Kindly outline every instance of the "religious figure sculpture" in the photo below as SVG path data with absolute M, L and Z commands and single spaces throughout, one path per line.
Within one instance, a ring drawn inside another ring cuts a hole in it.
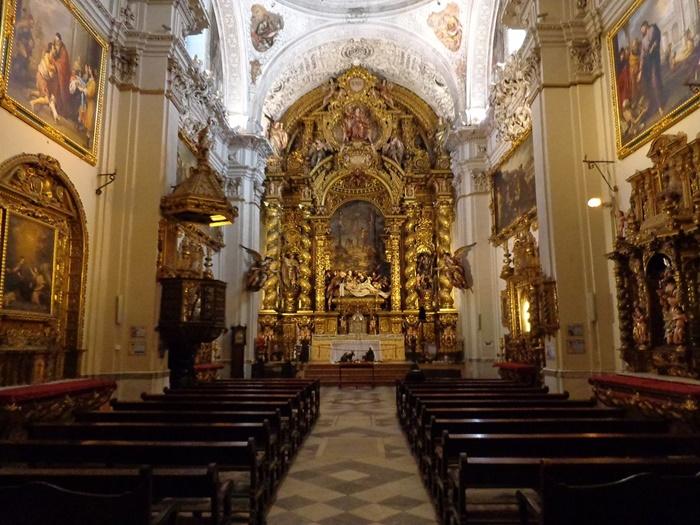
M 424 252 L 418 255 L 416 263 L 417 287 L 419 292 L 422 296 L 433 288 L 434 276 L 434 258 L 432 253 Z
M 251 258 L 251 264 L 245 276 L 246 290 L 256 292 L 261 290 L 271 273 L 271 265 L 274 260 L 270 257 L 263 257 L 260 253 L 241 244 L 240 247 L 244 249 Z
M 288 290 L 296 290 L 299 286 L 298 282 L 300 265 L 297 255 L 292 253 L 286 253 L 283 258 L 282 262 L 281 281 L 284 288 Z
M 405 152 L 405 148 L 403 143 L 397 135 L 393 135 L 386 144 L 383 145 L 382 150 L 383 155 L 390 158 L 400 166 L 402 166 L 403 161 Z
M 352 107 L 350 106 L 345 109 L 345 113 L 343 125 L 344 135 L 344 142 L 359 141 L 368 141 L 370 137 L 370 122 L 365 110 L 359 106 Z
M 312 145 L 310 149 L 309 153 L 307 157 L 310 167 L 312 170 L 322 162 L 331 152 L 329 145 L 324 141 L 320 139 L 316 139 Z
M 288 134 L 284 128 L 284 124 L 280 121 L 271 121 L 269 132 L 269 137 L 270 143 L 276 156 L 281 157 L 286 150 L 288 143 Z
M 387 299 L 390 295 L 390 294 L 376 287 L 372 281 L 371 276 L 367 276 L 364 281 L 352 280 L 345 284 L 345 291 L 356 297 L 363 297 L 371 295 L 377 295 Z
M 394 87 L 393 83 L 386 80 L 387 79 L 382 79 L 381 83 L 378 85 L 377 90 L 379 96 L 386 104 L 390 109 L 395 109 L 395 103 L 393 99 L 392 91 Z
M 638 305 L 636 305 L 633 315 L 633 337 L 636 343 L 640 345 L 647 344 L 649 340 L 648 325 L 647 318 Z
M 435 144 L 435 149 L 440 153 L 446 153 L 446 146 L 449 130 L 449 124 L 443 117 L 439 117 L 437 125 L 434 136 Z
M 444 251 L 439 260 L 439 270 L 448 276 L 453 287 L 465 290 L 471 290 L 473 286 L 473 278 L 467 256 L 476 243 L 464 246 L 455 251 L 454 255 Z

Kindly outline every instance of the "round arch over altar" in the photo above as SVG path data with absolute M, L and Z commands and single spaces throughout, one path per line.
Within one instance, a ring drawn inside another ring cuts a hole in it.
M 272 259 L 271 275 L 264 286 L 259 316 L 260 352 L 276 349 L 289 353 L 299 345 L 312 345 L 311 359 L 329 360 L 334 342 L 349 338 L 374 339 L 379 356 L 385 360 L 404 360 L 404 352 L 428 343 L 444 353 L 456 352 L 456 321 L 450 278 L 438 274 L 440 254 L 449 253 L 454 201 L 449 157 L 445 149 L 446 128 L 442 119 L 419 96 L 361 67 L 353 67 L 303 96 L 271 128 L 275 153 L 268 161 L 265 200 L 266 255 Z

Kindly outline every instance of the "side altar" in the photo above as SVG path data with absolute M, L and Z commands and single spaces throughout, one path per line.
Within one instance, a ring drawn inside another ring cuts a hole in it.
M 380 335 L 362 334 L 349 334 L 347 335 L 314 335 L 312 339 L 310 360 L 314 362 L 328 362 L 335 363 L 339 361 L 342 355 L 348 352 L 354 352 L 355 356 L 359 358 L 371 348 L 375 355 L 375 361 L 388 362 L 405 361 L 404 337 L 400 334 L 384 334 Z

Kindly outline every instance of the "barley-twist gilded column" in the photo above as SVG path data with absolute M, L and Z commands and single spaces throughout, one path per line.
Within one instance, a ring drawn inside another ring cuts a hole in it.
M 391 264 L 391 307 L 392 311 L 401 311 L 401 266 L 400 249 L 401 221 L 397 220 L 390 223 L 388 229 L 389 236 L 388 238 L 389 244 L 387 248 L 389 261 Z
M 452 198 L 443 197 L 437 203 L 436 225 L 437 247 L 438 257 L 442 257 L 444 253 L 451 253 L 451 228 L 454 217 L 453 210 L 453 203 Z M 440 309 L 452 309 L 454 305 L 454 301 L 452 295 L 452 290 L 453 286 L 448 275 L 440 271 L 438 282 L 438 301 Z
M 308 210 L 304 209 L 302 213 L 301 228 L 300 253 L 299 283 L 300 287 L 299 302 L 299 309 L 302 311 L 310 311 L 312 308 L 312 298 L 313 294 L 312 281 L 312 256 L 311 252 L 312 248 L 312 228 L 309 219 Z
M 328 220 L 314 220 L 314 227 L 315 259 L 315 311 L 326 311 L 325 288 L 325 275 L 327 267 L 327 240 Z
M 277 309 L 281 250 L 281 207 L 277 202 L 267 203 L 266 212 L 266 256 L 271 258 L 272 262 L 270 266 L 270 274 L 263 287 L 262 310 L 273 311 Z
M 411 202 L 406 205 L 406 211 L 407 217 L 404 226 L 405 251 L 404 254 L 404 274 L 405 304 L 405 309 L 410 310 L 418 310 L 418 302 L 416 265 L 417 253 L 416 234 L 415 230 L 418 217 L 418 213 L 419 209 L 417 203 Z

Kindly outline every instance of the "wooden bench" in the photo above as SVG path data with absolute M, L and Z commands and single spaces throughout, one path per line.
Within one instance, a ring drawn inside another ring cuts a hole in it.
M 222 479 L 232 481 L 231 493 L 235 499 L 245 501 L 245 513 L 249 524 L 257 523 L 264 515 L 266 501 L 264 456 L 257 451 L 254 439 L 250 438 L 247 442 L 233 441 L 228 442 L 216 441 L 209 442 L 201 441 L 192 442 L 81 440 L 29 440 L 21 442 L 0 441 L 0 464 L 26 464 L 32 466 L 61 465 L 66 466 L 104 466 L 108 467 L 141 465 L 147 462 L 155 467 L 181 468 L 186 467 L 202 467 L 215 463 L 219 468 Z
M 524 493 L 518 492 L 521 523 L 526 524 L 531 523 L 531 510 L 541 525 L 552 525 L 564 523 L 574 525 L 684 525 L 695 522 L 700 514 L 700 472 L 683 475 L 677 473 L 659 472 L 658 467 L 652 471 L 644 470 L 617 480 L 585 484 L 578 480 L 562 479 L 560 469 L 542 465 L 540 497 L 526 497 Z
M 291 445 L 291 453 L 295 454 L 305 436 L 304 429 L 297 412 L 292 407 L 291 403 L 282 401 L 176 401 L 143 401 L 139 402 L 123 401 L 111 401 L 112 408 L 117 411 L 163 411 L 186 412 L 198 411 L 203 412 L 227 412 L 280 411 L 283 430 L 289 437 Z
M 560 474 L 559 479 L 587 483 L 592 483 L 612 480 L 639 472 L 660 472 L 678 474 L 688 474 L 700 470 L 700 458 L 694 456 L 670 458 L 630 457 L 604 457 L 544 459 L 532 457 L 505 457 L 489 458 L 469 457 L 461 454 L 458 474 L 451 479 L 449 510 L 451 523 L 463 525 L 469 522 L 471 509 L 469 504 L 479 500 L 478 493 L 484 489 L 510 489 L 512 496 L 507 503 L 514 512 L 515 489 L 536 489 L 540 487 L 541 467 L 544 463 L 556 466 Z M 481 505 L 481 517 L 488 513 L 487 505 Z M 523 494 L 531 495 L 530 491 Z
M 154 469 L 148 468 L 152 473 L 152 500 L 155 508 L 167 508 L 175 503 L 178 509 L 185 513 L 192 513 L 200 517 L 207 513 L 211 525 L 225 525 L 232 519 L 231 501 L 233 484 L 220 480 L 217 466 L 213 464 L 205 467 L 171 468 L 163 467 Z M 124 468 L 102 468 L 70 467 L 30 468 L 24 467 L 0 467 L 0 486 L 17 485 L 41 481 L 74 491 L 106 494 L 111 493 L 121 493 L 131 490 L 136 485 L 142 469 Z
M 263 452 L 266 464 L 266 481 L 267 497 L 271 499 L 279 477 L 280 452 L 271 440 L 271 431 L 269 422 L 265 420 L 261 423 L 190 423 L 184 422 L 174 423 L 152 422 L 71 423 L 63 424 L 41 423 L 30 426 L 28 430 L 29 439 L 70 440 L 148 441 L 246 441 L 253 437 L 259 450 Z
M 700 439 L 694 435 L 675 436 L 662 434 L 583 433 L 541 434 L 454 434 L 444 431 L 441 444 L 436 447 L 432 460 L 434 466 L 435 496 L 441 514 L 445 511 L 450 480 L 450 469 L 458 470 L 460 454 L 464 454 L 468 457 L 494 458 L 499 457 L 525 457 L 548 458 L 564 457 L 627 456 L 651 456 L 662 457 L 672 455 L 697 456 L 700 452 Z
M 640 433 L 651 434 L 669 432 L 669 421 L 646 419 L 597 418 L 581 418 L 497 419 L 437 419 L 433 416 L 429 425 L 425 428 L 423 439 L 418 440 L 415 448 L 421 472 L 428 486 L 432 488 L 434 471 L 432 461 L 434 449 L 439 446 L 444 432 L 452 434 L 545 434 L 598 433 L 636 434 Z
M 126 476 L 127 484 L 121 486 L 118 492 L 111 490 L 101 493 L 71 490 L 69 480 L 71 476 L 64 474 L 58 478 L 69 486 L 61 486 L 48 482 L 43 478 L 36 480 L 30 478 L 14 476 L 3 476 L 4 469 L 0 469 L 0 525 L 34 525 L 41 524 L 64 525 L 122 525 L 127 523 L 135 525 L 176 525 L 177 511 L 175 505 L 169 505 L 157 513 L 152 506 L 152 478 L 150 469 L 144 467 L 138 475 L 133 472 Z M 94 489 L 107 487 L 92 486 Z

